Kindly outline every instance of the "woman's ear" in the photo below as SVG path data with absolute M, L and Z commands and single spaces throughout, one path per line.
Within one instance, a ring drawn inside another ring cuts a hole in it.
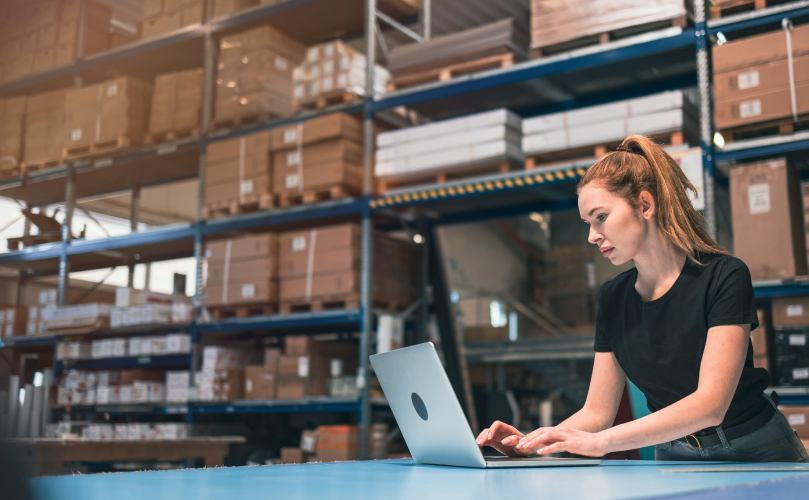
M 650 219 L 655 216 L 656 210 L 656 204 L 654 199 L 652 195 L 647 191 L 642 191 L 639 196 L 641 214 L 646 220 Z

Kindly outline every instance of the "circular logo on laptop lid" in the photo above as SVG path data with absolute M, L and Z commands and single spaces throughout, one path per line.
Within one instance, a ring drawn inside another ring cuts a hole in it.
M 427 409 L 422 399 L 416 393 L 412 393 L 411 399 L 414 407 L 418 415 L 426 422 L 428 418 L 428 414 Z

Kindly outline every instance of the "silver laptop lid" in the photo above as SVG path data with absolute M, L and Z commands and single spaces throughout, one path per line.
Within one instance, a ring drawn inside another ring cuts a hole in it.
M 370 356 L 370 360 L 414 460 L 419 463 L 484 468 L 486 464 L 444 369 L 432 343 L 425 343 L 385 353 Z

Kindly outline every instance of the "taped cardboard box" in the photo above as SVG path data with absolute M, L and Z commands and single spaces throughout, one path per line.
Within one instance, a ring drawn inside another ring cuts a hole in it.
M 341 138 L 336 138 L 308 144 L 299 149 L 289 149 L 273 152 L 272 157 L 273 167 L 296 167 L 301 166 L 305 168 L 328 162 L 332 163 L 339 160 L 356 165 L 362 165 L 362 147 L 359 143 Z
M 359 455 L 359 428 L 355 426 L 320 426 L 317 430 L 317 434 L 316 455 L 318 460 L 326 462 L 357 460 Z
M 26 104 L 25 135 L 24 143 L 25 147 L 24 158 L 27 163 L 35 163 L 39 161 L 55 160 L 61 158 L 64 141 L 66 91 L 55 91 L 28 97 Z
M 791 326 L 809 326 L 809 297 L 799 296 L 791 297 L 776 297 L 772 299 L 772 323 L 774 327 Z
M 331 186 L 340 186 L 349 194 L 359 194 L 362 188 L 363 171 L 361 165 L 339 160 L 335 162 L 323 163 L 308 167 L 293 166 L 289 167 L 274 167 L 273 192 L 277 194 L 294 194 L 301 193 L 305 190 L 324 188 Z
M 206 251 L 205 255 L 209 263 L 214 262 L 224 262 L 229 259 L 232 262 L 260 257 L 274 256 L 277 252 L 278 238 L 275 234 L 265 234 L 261 235 L 209 242 L 206 246 Z
M 51 47 L 47 47 L 42 49 L 38 49 L 35 55 L 34 64 L 34 72 L 37 73 L 49 70 L 55 67 L 55 48 Z
M 779 406 L 779 410 L 783 413 L 791 427 L 796 431 L 797 435 L 801 438 L 809 438 L 809 406 L 791 405 L 787 405 L 785 406 Z
M 208 273 L 206 281 L 206 286 L 221 286 L 225 284 L 257 282 L 260 281 L 270 281 L 278 279 L 277 260 L 275 257 L 261 257 L 258 258 L 233 262 L 226 264 L 208 266 Z
M 739 69 L 720 74 L 714 76 L 714 90 L 717 101 L 752 96 L 766 92 L 790 86 L 789 64 L 787 58 L 762 64 Z M 796 85 L 801 85 L 809 82 L 809 54 L 793 58 L 793 69 L 794 81 Z
M 736 256 L 742 259 L 748 266 L 753 280 L 784 279 L 807 274 L 807 254 L 797 173 L 792 165 L 785 159 L 776 159 L 732 169 L 730 178 L 731 204 Z
M 257 200 L 259 196 L 272 193 L 272 179 L 270 175 L 257 175 L 252 178 L 239 181 L 239 180 L 213 185 L 206 185 L 205 190 L 205 197 L 206 203 L 227 202 L 242 203 L 253 200 Z
M 303 60 L 307 49 L 305 45 L 276 29 L 269 26 L 264 26 L 221 38 L 220 46 L 221 53 L 225 54 L 229 51 L 238 51 L 242 54 L 250 53 L 260 49 L 271 49 L 285 56 L 296 65 Z
M 183 11 L 163 13 L 150 19 L 145 19 L 142 24 L 142 37 L 145 39 L 156 37 L 172 31 L 178 30 L 183 27 Z
M 226 288 L 224 285 L 215 285 L 207 287 L 205 293 L 205 305 L 209 307 L 213 306 L 247 304 L 258 303 L 272 303 L 277 302 L 279 298 L 278 291 L 278 285 L 276 281 L 267 281 L 251 280 L 250 282 L 229 284 Z
M 279 234 L 278 245 L 279 258 L 283 261 L 286 257 L 303 252 L 309 252 L 311 245 L 315 245 L 312 251 L 316 253 L 343 248 L 354 248 L 360 242 L 361 232 L 359 224 L 342 224 L 331 226 L 323 227 L 308 231 L 298 231 Z
M 24 131 L 24 122 L 26 107 L 26 97 L 17 97 L 19 98 L 0 99 L 0 168 L 11 166 L 15 167 L 19 165 L 22 159 L 22 151 Z
M 256 93 L 235 95 L 231 96 L 227 95 L 221 98 L 217 97 L 215 104 L 215 115 L 218 120 L 230 119 L 267 114 L 277 116 L 289 116 L 292 112 L 292 104 L 290 99 L 268 92 L 258 92 Z
M 7 306 L 0 309 L 0 327 L 2 327 L 0 333 L 4 337 L 10 337 L 23 336 L 27 334 L 27 325 L 29 310 L 27 306 Z
M 337 296 L 350 296 L 359 294 L 359 288 L 360 276 L 358 271 L 349 271 L 339 273 L 315 276 L 310 279 L 306 278 L 293 278 L 280 280 L 279 301 L 306 301 L 314 299 L 327 299 Z M 387 301 L 394 303 L 405 303 L 408 294 L 400 280 L 390 278 L 374 276 L 374 300 Z
M 721 45 L 715 44 L 712 48 L 712 61 L 715 74 L 719 74 L 787 58 L 787 34 L 782 30 L 732 41 Z M 792 29 L 790 33 L 793 57 L 809 53 L 809 25 L 802 25 Z
M 298 448 L 285 447 L 281 449 L 281 453 L 280 464 L 299 464 L 307 462 L 308 458 L 302 449 Z
M 214 17 L 226 16 L 258 4 L 258 0 L 214 0 Z
M 329 139 L 340 138 L 362 144 L 363 137 L 362 123 L 357 117 L 343 113 L 335 113 L 308 120 L 300 124 L 274 129 L 272 133 L 272 151 L 278 151 L 297 148 L 301 145 L 305 145 Z
M 202 69 L 188 70 L 156 76 L 149 125 L 149 133 L 181 132 L 199 129 L 200 125 L 202 90 Z
M 792 116 L 792 102 L 790 89 L 788 85 L 784 88 L 755 95 L 724 100 L 716 102 L 715 120 L 717 128 L 721 129 L 785 118 Z M 801 115 L 809 112 L 809 82 L 796 87 L 796 113 Z
M 245 399 L 258 400 L 270 400 L 276 398 L 276 374 L 263 365 L 257 365 L 255 366 L 247 366 L 245 369 Z

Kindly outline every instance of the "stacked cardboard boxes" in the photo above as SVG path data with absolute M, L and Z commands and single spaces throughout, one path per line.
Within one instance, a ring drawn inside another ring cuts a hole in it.
M 646 25 L 650 28 L 656 24 L 662 27 L 671 26 L 671 20 L 679 19 L 684 24 L 686 13 L 685 1 L 679 0 L 531 0 L 531 48 L 536 49 L 546 49 L 552 46 L 580 40 L 584 42 L 610 32 L 631 31 L 632 27 Z
M 0 308 L 0 336 L 5 337 L 13 337 L 26 335 L 27 331 L 28 311 L 28 307 L 24 306 L 5 306 Z
M 341 187 L 349 193 L 360 193 L 362 186 L 362 125 L 359 119 L 347 114 L 337 113 L 312 119 L 299 124 L 273 130 L 272 155 L 274 193 L 284 197 L 301 195 L 306 190 L 316 191 L 336 186 Z
M 314 103 L 321 99 L 328 99 L 333 97 L 342 98 L 345 94 L 364 96 L 366 92 L 365 87 L 365 79 L 366 57 L 341 41 L 337 40 L 330 42 L 312 46 L 306 51 L 306 59 L 294 71 L 295 88 L 294 92 L 295 108 L 303 104 Z M 385 68 L 375 65 L 373 95 L 378 96 L 385 93 L 390 75 Z
M 259 28 L 223 38 L 220 45 L 215 108 L 215 120 L 219 122 L 266 115 L 271 116 L 287 116 L 292 113 L 293 69 L 304 58 L 305 46 L 269 26 Z
M 46 71 L 55 67 L 71 63 L 77 59 L 79 51 L 86 56 L 106 49 L 111 16 L 111 8 L 90 0 L 45 0 L 37 2 L 6 2 L 0 21 L 0 37 L 4 47 L 0 60 L 0 75 L 5 81 L 18 79 L 33 73 Z M 79 38 L 79 27 L 81 14 L 85 16 L 86 24 L 85 33 Z
M 715 126 L 721 130 L 755 123 L 792 117 L 792 88 L 796 99 L 794 104 L 798 115 L 809 113 L 809 26 L 799 26 L 789 32 L 779 31 L 713 46 L 714 83 L 715 93 Z M 792 53 L 791 68 L 787 50 L 787 37 L 791 38 Z
M 196 69 L 165 74 L 156 76 L 149 123 L 149 133 L 152 138 L 172 132 L 176 134 L 189 134 L 199 130 L 201 121 L 202 83 L 202 69 Z
M 356 301 L 360 290 L 360 227 L 356 224 L 343 224 L 299 232 L 282 233 L 279 238 L 280 282 L 280 299 L 284 311 L 284 304 L 294 305 L 310 303 L 314 301 Z M 412 293 L 399 276 L 413 276 L 415 271 L 414 254 L 409 244 L 386 237 L 376 236 L 374 244 L 378 254 L 374 260 L 373 279 L 374 300 L 397 304 L 408 304 Z
M 65 126 L 66 122 L 65 115 L 66 91 L 61 90 L 32 96 L 27 99 L 26 108 L 23 163 L 30 164 L 60 160 L 64 143 Z
M 541 116 L 523 120 L 522 125 L 523 138 L 522 143 L 525 155 L 546 153 L 596 145 L 618 143 L 631 134 L 657 135 L 662 134 L 682 134 L 677 142 L 698 137 L 698 112 L 682 91 L 671 91 L 646 97 L 621 101 L 608 104 L 583 108 L 578 110 Z
M 22 159 L 22 152 L 24 129 L 24 124 L 26 101 L 25 97 L 0 99 L 0 172 L 7 169 L 15 169 L 19 166 Z
M 462 313 L 464 332 L 464 341 L 469 342 L 496 341 L 509 341 L 508 315 L 505 310 L 501 310 L 497 304 L 494 307 L 494 314 L 492 314 L 492 302 L 497 302 L 504 307 L 503 303 L 498 301 L 491 297 L 477 297 L 473 298 L 466 298 L 459 300 L 458 306 Z
M 356 342 L 340 341 L 325 342 L 313 340 L 311 336 L 291 336 L 286 338 L 286 348 L 284 354 L 278 358 L 277 399 L 300 399 L 310 396 L 323 396 L 328 395 L 328 382 L 330 377 L 356 372 L 358 356 Z
M 788 406 L 779 406 L 779 410 L 783 413 L 791 427 L 792 427 L 800 438 L 806 443 L 809 438 L 809 406 L 799 405 L 790 405 Z
M 758 368 L 764 368 L 769 371 L 768 341 L 770 337 L 770 327 L 767 320 L 766 310 L 762 309 L 757 309 L 759 327 L 751 332 L 751 341 L 754 357 L 754 366 Z
M 66 123 L 64 145 L 68 153 L 95 145 L 113 142 L 122 147 L 142 145 L 148 125 L 149 111 L 152 95 L 152 86 L 127 77 L 123 77 L 67 92 L 65 104 Z
M 214 18 L 219 17 L 226 16 L 253 6 L 260 2 L 257 0 L 214 0 Z M 265 0 L 260 3 L 269 3 Z
M 796 170 L 786 159 L 781 158 L 731 169 L 730 182 L 733 233 L 735 254 L 747 264 L 753 280 L 786 279 L 807 273 L 806 237 L 801 211 L 800 189 Z
M 262 132 L 238 138 L 216 142 L 209 145 L 206 157 L 205 202 L 208 207 L 224 203 L 243 203 L 257 200 L 262 197 L 272 197 L 272 175 L 270 163 L 271 132 Z
M 278 279 L 277 238 L 273 233 L 212 242 L 207 245 L 206 255 L 208 264 L 208 270 L 205 300 L 205 306 L 225 306 L 243 304 L 272 304 L 278 301 Z
M 773 337 L 772 341 L 774 366 L 773 375 L 773 384 L 781 386 L 809 386 L 809 298 L 804 297 L 773 298 L 772 311 Z
M 205 0 L 143 0 L 143 14 L 142 35 L 144 39 L 150 38 L 191 25 L 204 23 L 205 13 Z
M 357 460 L 359 456 L 359 428 L 355 426 L 320 426 L 315 431 L 306 430 L 302 432 L 300 446 L 296 448 L 281 448 L 281 463 L 329 462 L 338 461 Z M 373 424 L 370 429 L 369 452 L 369 458 L 373 460 L 384 459 L 388 457 L 388 447 L 387 442 L 388 428 L 387 424 Z
M 486 162 L 507 161 L 521 164 L 524 159 L 520 146 L 521 134 L 521 118 L 506 109 L 492 111 L 379 134 L 377 141 L 375 172 L 381 178 L 394 178 L 404 175 L 421 174 L 439 171 L 451 172 L 453 167 L 457 168 Z
M 264 350 L 264 363 L 260 365 L 250 365 L 245 368 L 245 399 L 258 400 L 269 400 L 276 399 L 277 395 L 277 381 L 279 362 L 281 354 L 280 349 L 272 348 Z
M 548 306 L 551 312 L 569 326 L 594 325 L 597 303 L 597 280 L 595 262 L 595 247 L 591 245 L 577 245 L 550 249 L 548 259 L 546 292 Z

